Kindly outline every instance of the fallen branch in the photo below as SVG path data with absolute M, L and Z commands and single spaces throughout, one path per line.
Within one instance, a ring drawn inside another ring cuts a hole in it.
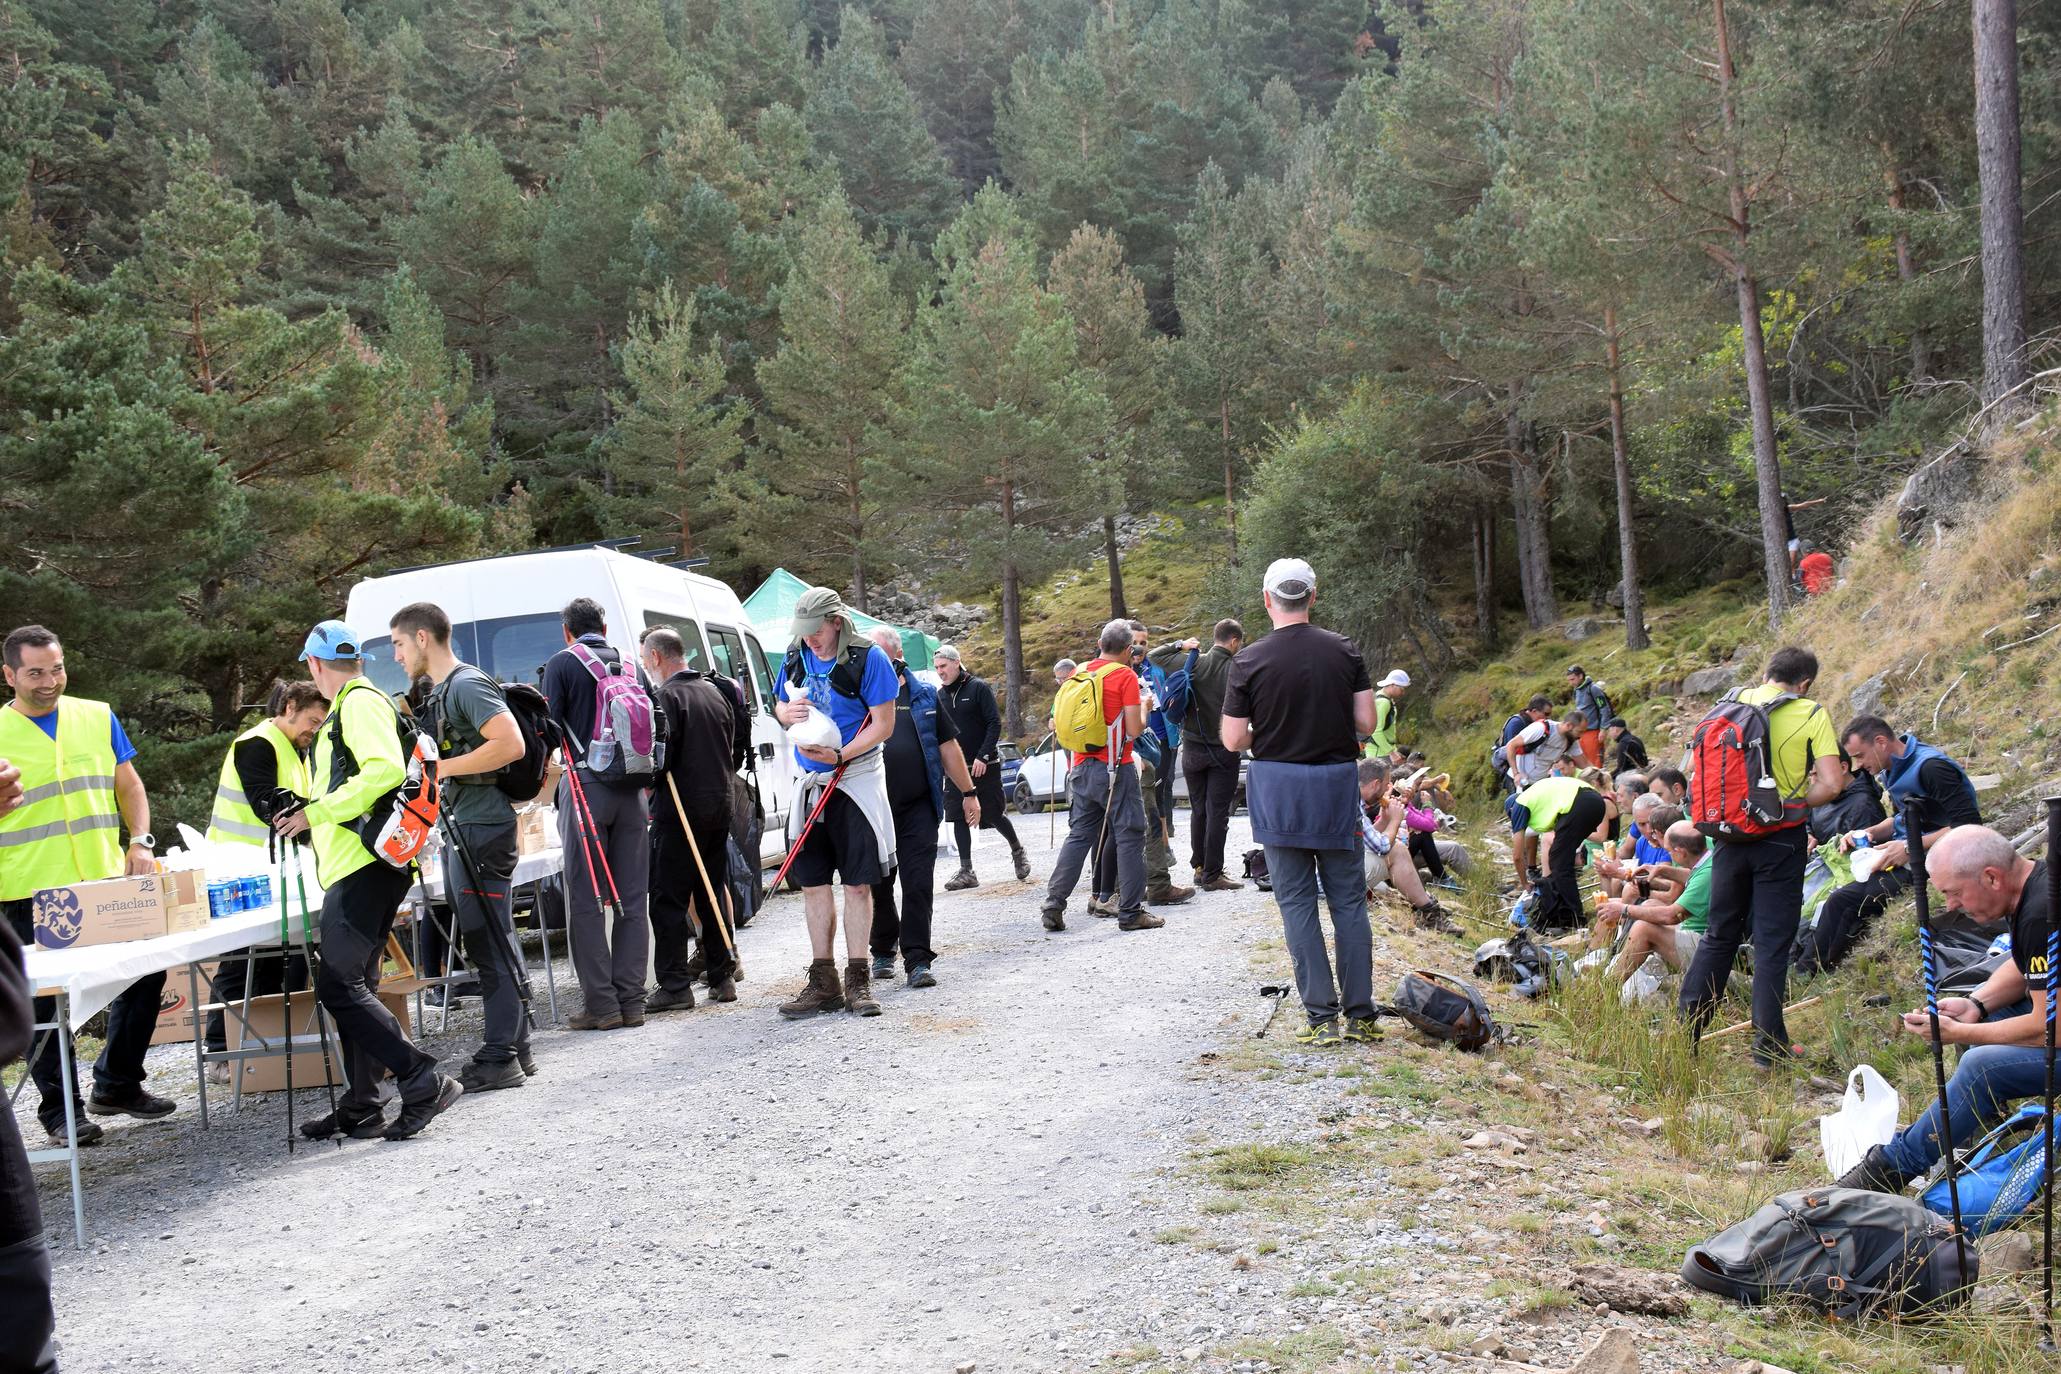
M 1753 1023 L 1749 1018 L 1706 1034 L 1700 1037 L 1703 1042 L 1735 1033 L 1752 1027 Z M 1813 995 L 1789 1005 L 1783 1009 L 1785 1015 L 1814 1005 L 1822 1000 L 1822 995 Z
M 1939 727 L 1940 712 L 1947 700 L 1967 676 L 1968 671 L 1964 670 L 1942 695 L 1935 707 L 1932 718 L 1932 730 L 1936 736 Z
M 2061 624 L 2057 624 L 2030 636 L 2011 643 L 1999 646 L 1989 652 L 1998 653 L 2035 641 L 2061 629 Z

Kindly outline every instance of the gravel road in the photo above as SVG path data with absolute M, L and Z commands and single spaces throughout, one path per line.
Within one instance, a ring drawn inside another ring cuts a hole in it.
M 772 1007 L 796 985 L 807 955 L 798 897 L 779 897 L 740 939 L 749 976 L 735 1005 L 653 1017 L 643 1029 L 539 1035 L 540 1074 L 523 1089 L 469 1096 L 417 1141 L 283 1149 L 284 1101 L 268 1097 L 200 1132 L 181 1049 L 155 1050 L 153 1087 L 183 1101 L 166 1123 L 122 1123 L 88 1159 L 88 1250 L 72 1249 L 63 1170 L 38 1169 L 55 1244 L 60 1332 L 67 1371 L 218 1367 L 244 1371 L 761 1369 L 1072 1370 L 1141 1343 L 1172 1350 L 1254 1329 L 1244 1282 L 1220 1254 L 1153 1240 L 1163 1226 L 1192 1219 L 1203 1189 L 1182 1168 L 1197 1141 L 1237 1113 L 1236 1086 L 1195 1066 L 1258 1016 L 1250 948 L 1276 931 L 1269 900 L 1256 892 L 1206 895 L 1168 912 L 1165 930 L 1131 933 L 1082 915 L 1056 936 L 1038 926 L 1048 828 L 1041 817 L 1022 826 L 1038 871 L 1031 884 L 993 881 L 1008 870 L 1000 841 L 984 834 L 978 861 L 986 886 L 937 898 L 938 989 L 884 988 L 882 1017 L 782 1022 Z M 435 1047 L 456 1065 L 471 1046 L 463 1013 Z

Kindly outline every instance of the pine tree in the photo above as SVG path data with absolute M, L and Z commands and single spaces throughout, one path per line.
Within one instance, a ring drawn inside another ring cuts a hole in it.
M 724 116 L 734 127 L 746 126 L 758 112 L 779 104 L 799 110 L 804 102 L 804 79 L 807 68 L 807 33 L 803 20 L 804 0 L 715 0 L 715 14 L 705 41 L 688 50 L 692 68 L 713 83 Z
M 733 465 L 742 451 L 743 407 L 719 403 L 725 388 L 725 369 L 718 351 L 696 343 L 692 300 L 682 300 L 669 282 L 662 284 L 650 311 L 633 319 L 617 353 L 625 386 L 609 393 L 616 420 L 597 446 L 604 482 L 594 485 L 588 496 L 610 532 L 644 537 L 652 544 L 672 539 L 683 557 L 727 551 L 725 528 L 742 502 Z
M 1000 156 L 995 144 L 995 96 L 1008 83 L 1011 64 L 1031 47 L 1036 21 L 1026 0 L 915 0 L 908 6 L 910 35 L 896 62 L 954 176 L 970 192 L 1000 173 Z
M 1212 164 L 1200 176 L 1193 217 L 1181 227 L 1181 247 L 1176 261 L 1175 300 L 1183 327 L 1175 358 L 1195 417 L 1208 428 L 1222 480 L 1230 558 L 1237 560 L 1240 457 L 1242 447 L 1257 437 L 1260 415 L 1256 394 L 1266 361 L 1267 338 L 1264 299 L 1267 275 L 1257 203 L 1232 195 L 1222 171 Z
M 902 376 L 908 353 L 909 306 L 894 290 L 887 269 L 868 245 L 846 200 L 835 193 L 803 219 L 793 270 L 779 293 L 783 335 L 779 353 L 759 365 L 758 380 L 777 425 L 768 438 L 779 457 L 768 467 L 776 490 L 787 499 L 791 520 L 805 523 L 824 555 L 803 569 L 823 577 L 849 575 L 854 605 L 863 612 L 869 604 L 868 564 L 881 554 L 875 525 L 882 508 L 876 486 L 893 445 L 892 419 L 902 396 Z
M 835 161 L 843 186 L 861 222 L 870 233 L 928 241 L 950 215 L 959 193 L 912 97 L 892 64 L 880 27 L 856 6 L 846 6 L 837 42 L 810 76 L 804 115 L 819 152 Z
M 483 138 L 469 137 L 447 146 L 432 168 L 407 192 L 407 210 L 388 224 L 401 260 L 411 268 L 415 280 L 448 320 L 452 345 L 468 355 L 474 377 L 497 386 L 497 361 L 504 352 L 516 317 L 515 296 L 532 278 L 539 208 L 510 177 L 497 150 Z

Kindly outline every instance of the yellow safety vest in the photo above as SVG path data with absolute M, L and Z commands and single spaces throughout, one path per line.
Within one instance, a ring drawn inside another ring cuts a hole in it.
M 24 802 L 0 821 L 0 900 L 25 900 L 41 889 L 121 875 L 125 866 L 119 835 L 121 821 L 113 777 L 117 766 L 112 741 L 112 709 L 105 703 L 66 696 L 60 700 L 55 741 L 30 718 L 12 706 L 0 707 L 0 758 L 6 758 L 20 771 Z
M 305 799 L 311 792 L 306 764 L 293 742 L 268 718 L 237 737 L 223 763 L 207 837 L 210 841 L 265 845 L 271 832 L 251 807 L 235 765 L 235 745 L 254 738 L 262 738 L 270 744 L 276 756 L 278 785 Z

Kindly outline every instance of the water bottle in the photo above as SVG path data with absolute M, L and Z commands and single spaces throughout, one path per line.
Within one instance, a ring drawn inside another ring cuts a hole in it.
M 1854 833 L 1852 848 L 1858 850 L 1872 847 L 1872 837 L 1864 831 Z
M 615 761 L 618 745 L 611 725 L 604 725 L 590 744 L 587 763 L 589 771 L 598 774 L 607 772 Z

